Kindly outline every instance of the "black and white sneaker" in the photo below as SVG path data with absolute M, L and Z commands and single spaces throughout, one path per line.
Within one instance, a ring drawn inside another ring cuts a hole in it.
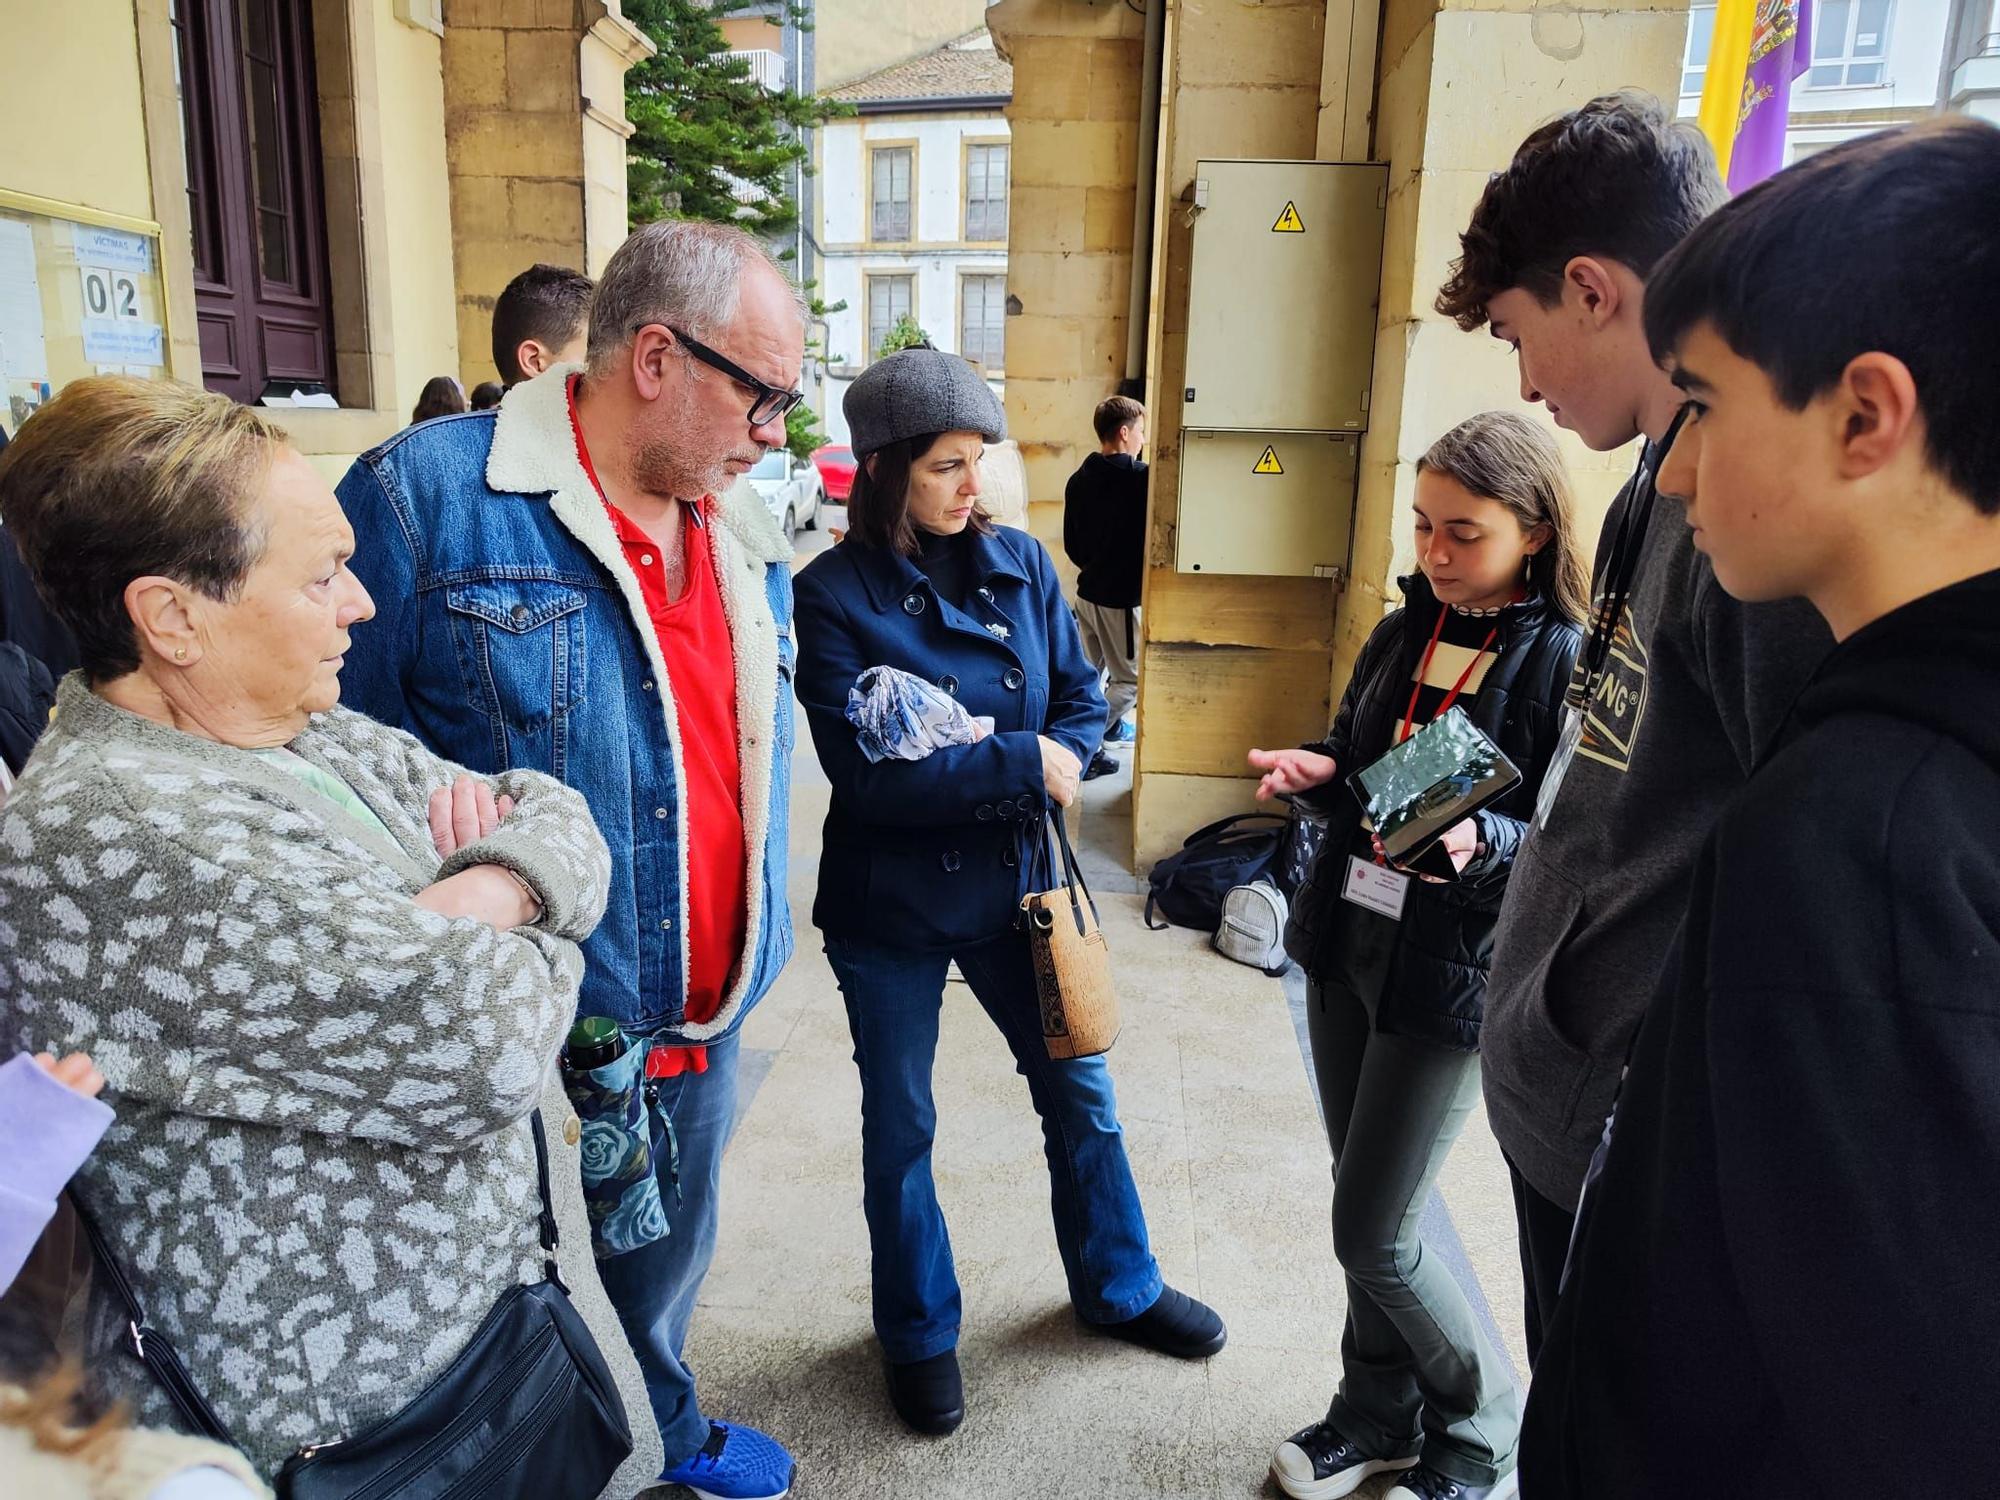
M 1411 1468 L 1419 1462 L 1416 1456 L 1391 1459 L 1375 1458 L 1347 1439 L 1330 1423 L 1324 1421 L 1297 1433 L 1278 1446 L 1271 1465 L 1271 1475 L 1286 1495 L 1296 1500 L 1338 1500 L 1355 1492 L 1371 1476 Z
M 1385 1500 L 1511 1500 L 1519 1493 L 1517 1472 L 1511 1472 L 1489 1485 L 1471 1485 L 1451 1479 L 1424 1465 L 1419 1465 L 1388 1491 Z

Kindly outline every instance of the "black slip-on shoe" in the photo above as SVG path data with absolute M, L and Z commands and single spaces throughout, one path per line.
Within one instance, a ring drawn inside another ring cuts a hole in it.
M 964 1398 L 962 1377 L 955 1350 L 949 1350 L 923 1361 L 886 1364 L 887 1387 L 892 1405 L 905 1424 L 918 1433 L 940 1436 L 953 1432 L 964 1418 Z
M 1171 1287 L 1165 1287 L 1152 1305 L 1136 1317 L 1119 1322 L 1093 1325 L 1099 1332 L 1181 1359 L 1209 1358 L 1225 1346 L 1227 1335 L 1223 1322 L 1210 1307 Z

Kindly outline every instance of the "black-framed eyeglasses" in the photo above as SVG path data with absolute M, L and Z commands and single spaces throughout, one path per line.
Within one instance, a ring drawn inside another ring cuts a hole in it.
M 786 390 L 764 382 L 723 355 L 671 325 L 659 325 L 667 328 L 693 357 L 755 393 L 755 399 L 748 410 L 747 421 L 754 428 L 786 416 L 804 400 L 806 394 L 799 389 Z

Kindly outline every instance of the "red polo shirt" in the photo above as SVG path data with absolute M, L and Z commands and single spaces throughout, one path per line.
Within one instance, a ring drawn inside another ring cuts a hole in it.
M 579 459 L 604 502 L 628 563 L 638 580 L 669 679 L 679 725 L 688 839 L 686 852 L 688 988 L 684 1016 L 690 1023 L 711 1020 L 718 1011 L 740 960 L 746 936 L 748 859 L 741 807 L 741 780 L 734 653 L 710 537 L 711 498 L 681 508 L 686 587 L 679 600 L 669 600 L 665 568 L 657 544 L 607 497 L 592 465 L 575 412 L 575 379 L 571 377 L 570 412 Z M 706 1048 L 657 1048 L 649 1060 L 649 1077 L 706 1069 Z

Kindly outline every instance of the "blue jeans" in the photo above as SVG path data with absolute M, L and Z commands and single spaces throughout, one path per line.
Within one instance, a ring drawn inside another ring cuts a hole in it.
M 713 1256 L 717 1236 L 719 1184 L 723 1154 L 735 1124 L 739 1035 L 708 1045 L 708 1070 L 657 1081 L 653 1134 L 657 1171 L 670 1232 L 663 1240 L 597 1263 L 602 1281 L 640 1363 L 663 1444 L 666 1468 L 673 1468 L 700 1449 L 709 1436 L 709 1423 L 698 1405 L 694 1377 L 681 1358 L 697 1295 Z M 672 1122 L 679 1150 L 678 1201 L 661 1117 Z
M 1011 936 L 948 954 L 915 952 L 857 940 L 830 937 L 826 950 L 845 1000 L 862 1086 L 864 1208 L 871 1235 L 874 1326 L 887 1359 L 898 1364 L 926 1359 L 957 1346 L 962 1302 L 930 1164 L 936 1117 L 931 1082 L 947 968 L 952 958 L 1012 1051 L 1041 1120 L 1051 1181 L 1054 1227 L 1072 1301 L 1083 1319 L 1097 1323 L 1121 1322 L 1148 1309 L 1163 1290 L 1118 1124 L 1110 1074 L 1103 1056 L 1056 1062 L 1046 1054 L 1026 940 Z

